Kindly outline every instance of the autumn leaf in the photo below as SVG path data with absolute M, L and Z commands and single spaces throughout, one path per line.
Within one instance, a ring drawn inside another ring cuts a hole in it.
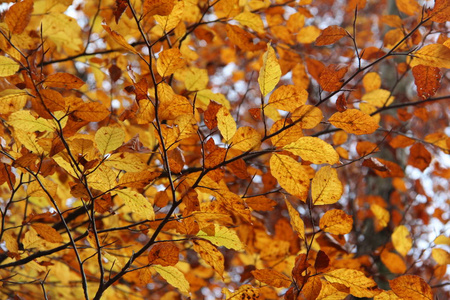
M 325 166 L 320 169 L 315 175 L 312 181 L 311 187 L 312 191 L 312 200 L 315 205 L 319 205 L 332 204 L 338 201 L 342 195 L 343 191 L 343 186 L 337 175 L 337 171 L 329 166 Z
M 298 234 L 301 239 L 305 240 L 305 228 L 304 223 L 299 214 L 297 210 L 293 208 L 289 201 L 286 198 L 285 202 L 288 209 L 288 211 L 290 218 L 290 222 L 293 228 Z
M 297 108 L 306 103 L 308 96 L 308 94 L 306 90 L 300 88 L 293 85 L 285 85 L 276 89 L 270 96 L 268 104 L 272 105 L 278 109 L 293 112 Z
M 81 87 L 85 84 L 81 79 L 74 75 L 67 73 L 57 73 L 49 75 L 46 79 L 45 84 L 49 87 L 54 87 L 70 89 L 77 89 Z
M 178 48 L 170 48 L 172 49 L 168 49 L 161 52 L 157 61 L 157 70 L 159 74 L 163 77 L 165 77 L 171 75 L 177 70 L 183 67 L 185 63 L 180 52 Z
M 224 259 L 223 255 L 217 248 L 217 247 L 212 244 L 208 241 L 198 240 L 192 240 L 194 251 L 198 253 L 203 260 L 207 263 L 223 278 L 224 266 Z
M 176 265 L 179 259 L 179 249 L 174 243 L 166 242 L 161 243 L 157 243 L 151 247 L 148 256 L 148 263 L 152 265 L 158 264 L 164 267 Z
M 183 273 L 175 267 L 173 266 L 169 266 L 153 265 L 152 268 L 153 269 L 163 278 L 170 284 L 184 294 L 189 294 L 190 286 L 189 282 L 186 279 Z
M 136 213 L 148 220 L 155 220 L 155 215 L 154 210 L 150 202 L 141 194 L 135 191 L 128 189 L 118 190 L 114 191 L 114 194 L 117 194 L 124 202 L 131 211 Z
M 300 156 L 304 160 L 309 161 L 316 164 L 321 164 L 325 163 L 330 164 L 335 164 L 339 162 L 339 156 L 332 146 L 325 142 L 319 138 L 315 137 L 301 137 L 300 139 L 283 147 L 286 150 Z
M 285 287 L 285 288 L 290 286 L 291 282 L 291 280 L 285 275 L 277 271 L 270 269 L 260 269 L 262 270 L 257 270 L 251 271 L 251 272 L 255 279 L 256 279 L 271 286 L 277 287 L 278 288 Z
M 360 271 L 355 270 L 351 269 L 338 269 L 331 271 L 324 274 L 326 280 L 332 283 L 337 283 L 342 284 L 350 289 L 350 294 L 357 297 L 373 297 L 380 293 L 376 288 L 376 283 L 371 279 L 367 277 Z
M 20 66 L 20 65 L 13 60 L 9 58 L 4 56 L 0 56 L 0 77 L 5 77 L 10 76 L 14 74 L 19 70 Z
M 289 156 L 273 153 L 270 159 L 270 167 L 272 175 L 277 179 L 281 187 L 282 187 L 288 192 L 298 197 L 304 202 L 309 189 L 309 177 L 308 175 L 299 163 Z
M 395 248 L 404 258 L 410 250 L 412 246 L 412 240 L 410 236 L 410 232 L 408 230 L 404 225 L 399 225 L 401 226 L 396 227 L 392 235 L 392 242 Z
M 134 47 L 133 47 L 126 41 L 124 37 L 115 31 L 110 28 L 106 23 L 105 20 L 102 24 L 102 26 L 108 33 L 113 39 L 114 41 L 124 48 L 134 53 L 138 53 Z
M 360 135 L 365 134 L 370 134 L 374 132 L 379 126 L 374 118 L 356 109 L 349 109 L 341 113 L 342 112 L 338 112 L 334 114 L 329 118 L 329 122 L 336 127 L 344 130 L 349 133 Z
M 233 136 L 235 135 L 237 128 L 236 123 L 234 119 L 231 115 L 229 111 L 225 107 L 221 107 L 223 108 L 220 108 L 216 115 L 217 119 L 217 126 L 219 129 L 222 135 L 226 141 L 230 141 Z
M 273 90 L 278 83 L 281 77 L 281 70 L 274 50 L 270 44 L 267 45 L 267 50 L 263 56 L 263 64 L 260 70 L 259 74 L 258 81 L 262 95 L 265 96 Z
M 347 32 L 342 28 L 338 26 L 334 25 L 326 28 L 322 31 L 321 35 L 317 38 L 315 42 L 316 46 L 323 46 L 333 44 L 342 38 L 346 36 L 347 36 Z
M 31 226 L 37 233 L 40 237 L 49 242 L 54 243 L 59 243 L 63 242 L 63 239 L 61 235 L 53 228 L 46 224 L 40 223 L 35 223 L 31 224 Z
M 197 236 L 201 238 L 209 241 L 213 244 L 217 246 L 223 246 L 229 249 L 233 249 L 237 251 L 242 251 L 244 248 L 244 246 L 237 235 L 234 231 L 223 226 L 216 225 L 214 227 L 214 235 L 210 235 L 206 232 L 202 231 L 202 230 L 197 233 Z
M 125 132 L 121 128 L 117 127 L 102 127 L 96 132 L 95 137 L 95 141 L 100 152 L 103 155 L 112 151 L 116 149 L 123 144 L 125 137 Z
M 420 65 L 431 67 L 446 68 L 450 68 L 450 48 L 440 44 L 430 44 L 432 45 L 427 45 L 417 51 L 413 53 L 414 57 L 410 64 L 411 68 Z
M 25 29 L 29 23 L 31 18 L 31 14 L 33 11 L 33 0 L 24 0 L 24 1 L 16 3 L 9 8 L 6 12 L 4 21 L 8 26 L 10 31 L 15 34 L 21 34 Z
M 414 275 L 404 275 L 389 281 L 390 286 L 392 290 L 399 298 L 411 300 L 414 299 L 429 300 L 433 299 L 433 295 L 432 291 L 430 287 L 423 279 L 418 276 Z
M 334 209 L 335 210 L 330 210 L 325 213 L 320 220 L 319 227 L 324 231 L 333 234 L 337 235 L 341 235 L 349 233 L 352 229 L 353 225 L 353 220 L 352 216 L 348 215 L 342 210 Z

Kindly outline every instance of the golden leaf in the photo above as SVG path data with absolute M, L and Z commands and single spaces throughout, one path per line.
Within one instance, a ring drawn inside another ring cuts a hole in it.
M 304 160 L 309 161 L 315 164 L 321 164 L 325 163 L 330 164 L 335 164 L 339 162 L 339 156 L 332 146 L 319 138 L 315 137 L 301 137 L 300 139 L 283 147 L 286 150 L 300 156 Z
M 59 243 L 63 242 L 63 239 L 61 235 L 53 228 L 48 225 L 41 223 L 34 223 L 30 225 L 37 233 L 43 239 L 52 243 Z
M 381 107 L 388 106 L 394 101 L 395 97 L 392 96 L 390 91 L 382 89 L 377 89 L 369 92 L 364 95 L 361 99 L 361 100 L 379 108 Z
M 281 69 L 276 56 L 275 52 L 270 43 L 267 46 L 267 50 L 263 56 L 263 65 L 260 70 L 258 81 L 262 95 L 265 96 L 273 90 L 278 83 L 281 77 Z
M 31 114 L 29 110 L 20 110 L 22 111 L 17 111 L 13 113 L 9 116 L 9 123 L 15 128 L 29 133 L 37 131 L 43 132 L 46 131 L 52 131 L 55 129 L 52 125 L 48 120 L 41 118 L 36 118 Z
M 264 24 L 259 14 L 252 13 L 248 11 L 245 11 L 234 17 L 234 20 L 238 21 L 239 23 L 252 29 L 256 32 L 260 33 L 264 33 L 265 32 L 264 28 Z
M 413 53 L 414 58 L 412 60 L 410 64 L 411 67 L 414 67 L 420 64 L 431 67 L 446 68 L 450 68 L 450 48 L 440 44 L 432 44 L 428 45 Z
M 217 126 L 225 141 L 230 141 L 231 138 L 235 135 L 236 131 L 236 123 L 234 119 L 230 113 L 227 108 L 223 107 L 221 108 L 220 108 L 216 115 L 218 124 L 217 125 Z
M 404 13 L 410 16 L 420 12 L 421 8 L 421 7 L 417 2 L 417 0 L 396 0 L 396 5 L 399 11 Z
M 396 227 L 391 237 L 395 250 L 400 253 L 404 258 L 410 250 L 412 246 L 412 238 L 410 237 L 410 233 L 408 229 L 403 225 L 399 225 L 401 226 Z
M 116 42 L 121 46 L 126 49 L 132 52 L 137 54 L 138 53 L 135 48 L 130 45 L 125 39 L 122 35 L 117 32 L 113 30 L 107 25 L 105 21 L 103 21 L 102 25 L 103 27 L 114 40 Z
M 21 110 L 25 105 L 29 96 L 26 92 L 18 89 L 7 89 L 0 92 L 0 114 L 7 114 Z
M 84 103 L 76 107 L 76 109 L 73 113 L 74 116 L 83 120 L 91 122 L 99 122 L 106 118 L 110 113 L 110 112 L 102 103 L 98 102 L 87 102 L 89 103 Z
M 363 272 L 357 270 L 351 269 L 344 269 L 339 269 L 333 270 L 324 274 L 326 280 L 332 283 L 337 283 L 342 284 L 349 288 L 352 295 L 358 297 L 366 297 L 371 298 L 375 296 L 381 292 L 376 289 L 377 285 L 375 281 L 365 276 Z
M 212 244 L 208 241 L 200 240 L 192 240 L 194 251 L 198 253 L 203 260 L 207 263 L 223 278 L 224 266 L 224 259 L 223 255 L 217 248 L 217 247 Z
M 260 294 L 258 289 L 254 288 L 250 285 L 245 284 L 241 286 L 236 290 L 234 292 L 230 292 L 228 289 L 224 288 L 222 289 L 222 293 L 225 294 L 226 300 L 239 300 L 243 299 L 254 300 L 259 299 Z
M 153 207 L 149 200 L 145 198 L 142 194 L 132 190 L 126 188 L 121 190 L 115 190 L 114 193 L 118 195 L 124 202 L 128 206 L 131 211 L 138 214 L 143 217 L 147 220 L 155 220 L 155 215 Z
M 249 151 L 259 146 L 261 142 L 261 136 L 254 128 L 245 126 L 246 127 L 241 127 L 237 129 L 237 130 L 229 142 L 232 148 L 243 151 Z
M 169 76 L 179 69 L 183 67 L 185 63 L 180 52 L 178 48 L 170 48 L 172 49 L 167 49 L 161 52 L 157 61 L 157 71 L 161 77 L 165 77 Z
M 251 273 L 254 277 L 255 279 L 274 287 L 279 288 L 283 287 L 286 288 L 290 286 L 292 282 L 291 282 L 290 278 L 283 274 L 275 270 L 271 269 L 262 269 L 260 270 L 255 270 L 251 271 Z
M 324 231 L 332 234 L 339 235 L 343 235 L 351 232 L 353 225 L 353 220 L 352 216 L 348 215 L 343 211 L 338 209 L 328 210 L 320 219 L 319 227 Z
M 375 216 L 378 221 L 378 224 L 383 228 L 387 226 L 389 222 L 390 218 L 390 214 L 388 210 L 385 209 L 379 205 L 375 203 L 371 204 L 370 208 L 372 212 Z
M 450 264 L 450 253 L 443 249 L 439 248 L 433 248 L 432 251 L 432 258 L 436 261 L 438 265 L 445 265 Z
M 329 166 L 325 166 L 320 169 L 315 175 L 312 181 L 312 200 L 314 205 L 318 205 L 333 204 L 339 200 L 343 193 L 343 188 L 342 184 L 337 175 L 337 171 Z
M 338 112 L 334 114 L 329 118 L 329 122 L 336 127 L 342 129 L 348 133 L 352 133 L 358 135 L 366 134 L 370 134 L 374 132 L 378 129 L 379 125 L 374 118 L 356 109 L 349 109 L 341 113 L 342 112 Z
M 289 215 L 290 217 L 290 221 L 291 225 L 293 228 L 298 234 L 301 239 L 305 240 L 305 230 L 304 223 L 300 216 L 298 212 L 291 204 L 287 199 L 285 199 L 286 207 L 287 205 Z
M 407 267 L 401 256 L 395 253 L 390 252 L 386 250 L 383 250 L 380 256 L 381 260 L 385 266 L 389 269 L 390 272 L 397 274 L 402 274 L 406 272 L 407 268 Z
M 155 265 L 151 267 L 163 278 L 171 285 L 176 288 L 181 292 L 186 295 L 189 294 L 190 288 L 189 282 L 186 279 L 183 273 L 175 267 L 173 266 L 167 266 Z
M 368 73 L 366 73 L 363 78 L 363 85 L 366 91 L 367 92 L 371 92 L 371 91 L 379 89 L 381 86 L 381 79 L 377 72 L 370 72 Z
M 95 134 L 95 142 L 101 154 L 104 155 L 116 149 L 122 145 L 124 141 L 125 137 L 125 133 L 122 128 L 118 127 L 101 127 Z
M 9 58 L 4 56 L 0 56 L 0 77 L 5 77 L 13 75 L 19 70 L 20 66 L 18 63 L 13 60 Z
M 302 201 L 306 201 L 307 196 L 309 189 L 309 177 L 305 170 L 303 169 L 302 165 L 292 158 L 288 156 L 275 153 L 270 157 L 270 169 L 273 176 L 277 179 L 279 184 L 283 188 L 289 193 L 300 198 Z
M 128 172 L 137 172 L 144 171 L 148 166 L 141 158 L 138 154 L 127 152 L 122 152 L 120 153 L 115 153 L 110 156 L 104 161 L 104 165 L 110 167 Z
M 311 129 L 318 125 L 323 118 L 323 116 L 322 111 L 318 108 L 312 105 L 303 105 L 295 110 L 292 114 L 291 117 L 293 121 L 299 124 L 304 129 Z
M 182 18 L 184 11 L 184 1 L 177 1 L 169 15 L 166 16 L 156 15 L 154 17 L 157 22 L 164 32 L 168 32 L 175 28 L 180 22 Z
M 396 295 L 402 299 L 407 300 L 433 300 L 433 295 L 432 291 L 430 287 L 421 277 L 414 275 L 404 275 L 389 281 L 390 286 L 392 290 Z
M 276 89 L 270 96 L 268 104 L 272 105 L 278 109 L 287 111 L 292 112 L 297 108 L 306 103 L 308 97 L 308 93 L 305 89 L 292 85 L 284 85 Z
M 196 235 L 201 238 L 209 241 L 213 244 L 217 246 L 223 246 L 229 249 L 233 249 L 237 251 L 241 251 L 244 250 L 244 246 L 237 235 L 236 232 L 223 226 L 218 225 L 214 223 L 214 235 L 209 235 L 208 233 L 201 230 Z
M 144 16 L 147 17 L 155 15 L 167 16 L 171 13 L 173 9 L 175 4 L 175 0 L 145 0 L 143 4 L 143 6 Z

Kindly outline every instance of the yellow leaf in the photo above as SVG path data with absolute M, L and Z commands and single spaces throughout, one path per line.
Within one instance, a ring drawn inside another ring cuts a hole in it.
M 374 204 L 371 204 L 370 208 L 372 212 L 375 216 L 378 221 L 380 226 L 383 228 L 387 226 L 389 222 L 390 218 L 390 214 L 388 210 L 385 209 L 377 204 L 373 203 Z
M 390 286 L 392 290 L 396 295 L 402 299 L 407 300 L 433 300 L 433 295 L 432 291 L 430 287 L 423 279 L 418 276 L 414 275 L 404 275 L 389 281 Z
M 18 242 L 17 244 L 17 239 L 13 237 L 11 233 L 5 231 L 3 234 L 3 240 L 5 243 L 7 250 L 12 253 L 18 253 L 19 249 Z
M 289 277 L 275 270 L 269 269 L 264 269 L 260 270 L 255 270 L 251 271 L 251 273 L 254 277 L 255 279 L 274 287 L 278 288 L 285 287 L 283 288 L 288 288 L 291 284 L 292 283 Z
M 341 291 L 336 288 L 330 283 L 326 281 L 322 281 L 322 287 L 318 296 L 315 300 L 340 300 L 345 299 L 348 294 L 347 292 Z
M 383 292 L 379 294 L 374 297 L 374 300 L 394 300 L 401 299 L 391 290 L 387 291 L 383 291 Z
M 445 236 L 443 235 L 439 235 L 434 241 L 435 244 L 438 245 L 450 245 L 450 237 Z
M 412 60 L 410 64 L 411 68 L 420 64 L 431 67 L 446 68 L 450 68 L 450 48 L 440 44 L 432 44 L 428 45 L 413 53 L 414 58 Z
M 421 7 L 417 2 L 417 0 L 396 0 L 396 4 L 399 11 L 411 16 L 421 11 Z
M 82 45 L 83 47 L 83 42 L 81 38 L 81 29 L 76 20 L 77 19 L 72 18 L 61 12 L 62 13 L 47 13 L 43 16 L 42 21 L 42 29 L 43 37 L 55 43 L 57 47 L 57 51 L 60 52 L 65 48 L 68 48 L 77 51 L 81 50 Z
M 248 11 L 245 11 L 233 18 L 236 20 L 241 24 L 245 26 L 247 26 L 252 29 L 256 32 L 260 33 L 264 33 L 265 32 L 264 28 L 264 24 L 259 14 L 255 14 Z
M 369 92 L 364 95 L 361 99 L 361 100 L 379 108 L 381 107 L 388 106 L 394 101 L 395 97 L 392 96 L 390 91 L 382 89 L 377 89 Z
M 235 135 L 237 126 L 236 127 L 236 123 L 234 119 L 230 113 L 227 108 L 223 107 L 221 108 L 220 108 L 216 115 L 217 120 L 218 124 L 217 126 L 226 142 L 227 141 L 228 141 Z
M 283 188 L 289 193 L 300 198 L 300 200 L 305 201 L 307 197 L 309 189 L 309 177 L 302 165 L 292 158 L 288 156 L 275 153 L 270 157 L 270 169 L 273 176 L 277 179 L 279 184 Z
M 368 72 L 370 73 L 365 74 L 363 78 L 363 85 L 366 91 L 367 92 L 371 92 L 371 91 L 379 89 L 381 86 L 381 79 L 379 75 L 377 73 L 373 72 Z M 399 16 L 394 16 L 397 17 Z
M 272 105 L 278 109 L 286 111 L 292 112 L 296 109 L 302 105 L 306 103 L 308 97 L 308 93 L 305 89 L 292 85 L 285 85 L 276 89 L 271 95 L 269 99 L 269 105 Z
M 122 128 L 118 127 L 102 127 L 96 132 L 95 137 L 95 141 L 99 150 L 102 155 L 104 155 L 116 149 L 122 145 L 124 141 L 125 137 L 125 133 Z
M 198 91 L 202 90 L 206 88 L 209 80 L 207 70 L 205 69 L 201 69 L 194 67 L 190 67 L 190 68 L 185 70 L 183 73 L 185 85 L 187 90 L 192 91 Z
M 229 142 L 232 148 L 235 149 L 243 151 L 249 151 L 259 146 L 261 142 L 261 136 L 254 128 L 250 127 L 239 127 L 236 132 Z
M 162 51 L 159 55 L 157 62 L 157 71 L 161 77 L 165 77 L 169 76 L 179 69 L 183 67 L 185 63 L 180 52 L 178 48 L 173 48 Z
M 438 265 L 445 265 L 450 264 L 450 253 L 443 249 L 437 248 L 433 248 L 432 251 L 432 255 L 433 259 L 437 262 Z
M 318 108 L 312 105 L 303 105 L 295 110 L 292 114 L 291 116 L 292 120 L 299 124 L 304 129 L 311 129 L 318 125 L 323 118 L 323 116 L 322 111 Z
M 281 77 L 281 69 L 279 64 L 274 50 L 268 42 L 267 49 L 263 56 L 263 65 L 260 70 L 260 75 L 259 73 L 258 81 L 262 95 L 265 96 L 273 90 L 278 83 Z
M 396 227 L 391 237 L 395 250 L 399 253 L 404 257 L 405 257 L 411 248 L 412 246 L 412 238 L 410 237 L 410 233 L 407 228 L 403 225 L 399 225 L 401 226 Z
M 349 288 L 352 295 L 358 297 L 366 297 L 371 298 L 375 296 L 381 292 L 375 289 L 377 285 L 375 281 L 371 279 L 366 277 L 363 272 L 357 270 L 351 269 L 344 269 L 338 269 L 325 273 L 324 276 L 326 280 L 332 283 L 337 283 L 342 284 Z
M 168 16 L 155 15 L 154 17 L 164 32 L 168 32 L 175 28 L 180 22 L 182 19 L 183 14 L 184 10 L 184 1 L 177 1 L 172 10 Z
M 108 191 L 112 189 L 116 186 L 116 182 L 117 174 L 110 168 L 102 165 L 88 176 L 87 180 L 90 187 L 104 192 Z M 57 161 L 59 165 L 60 165 L 65 169 L 71 167 L 66 165 L 69 163 L 61 163 L 66 160 L 63 161 L 61 157 Z
M 48 120 L 41 118 L 36 118 L 31 114 L 29 110 L 20 110 L 22 111 L 17 111 L 13 113 L 9 116 L 9 120 L 8 123 L 14 127 L 15 129 L 19 129 L 25 132 L 31 133 L 32 132 L 38 131 L 42 132 L 47 131 L 52 131 L 55 129 L 52 125 Z
M 297 34 L 297 42 L 307 44 L 313 43 L 320 36 L 321 32 L 321 30 L 315 26 L 308 26 L 300 29 L 300 30 Z
M 328 211 L 324 214 L 320 220 L 319 227 L 324 231 L 332 234 L 339 235 L 343 235 L 351 232 L 353 224 L 353 220 L 352 216 L 348 215 L 343 211 L 338 209 L 335 209 Z
M 143 217 L 147 220 L 155 220 L 155 215 L 153 207 L 149 200 L 145 198 L 142 194 L 132 190 L 128 189 L 123 189 L 121 190 L 117 190 L 113 192 L 118 195 L 130 209 L 133 212 L 138 214 Z
M 315 175 L 312 181 L 312 200 L 315 205 L 319 205 L 332 204 L 338 201 L 342 195 L 343 191 L 343 187 L 341 182 L 338 177 L 337 171 L 329 166 L 325 166 L 320 169 Z
M 0 77 L 5 77 L 13 75 L 19 70 L 20 66 L 20 65 L 13 60 L 9 58 L 4 56 L 0 56 Z
M 25 105 L 29 96 L 28 95 L 25 91 L 20 90 L 16 89 L 7 89 L 0 92 L 0 114 L 7 114 L 21 110 Z
M 304 223 L 300 216 L 298 212 L 291 204 L 286 198 L 285 200 L 286 204 L 290 218 L 290 221 L 291 225 L 295 231 L 297 231 L 298 234 L 301 239 L 305 240 L 305 232 Z
M 136 154 L 128 152 L 124 152 L 120 153 L 115 153 L 113 154 L 105 160 L 104 165 L 128 172 L 137 172 L 142 171 L 148 168 L 147 164 L 141 160 L 140 156 Z
M 125 39 L 122 35 L 117 32 L 113 30 L 107 25 L 105 21 L 103 21 L 102 25 L 103 27 L 109 34 L 114 40 L 116 42 L 121 46 L 126 49 L 134 53 L 138 53 L 135 48 L 130 45 Z
M 283 147 L 286 150 L 300 156 L 303 160 L 311 162 L 315 164 L 321 164 L 325 163 L 330 164 L 335 164 L 339 162 L 339 156 L 332 146 L 324 141 L 317 137 L 301 137 L 300 139 Z
M 349 109 L 341 113 L 342 112 L 338 112 L 334 114 L 329 118 L 329 122 L 336 127 L 342 129 L 348 133 L 352 133 L 358 135 L 366 134 L 370 134 L 374 132 L 378 129 L 379 125 L 374 118 L 356 109 Z
M 212 244 L 208 241 L 200 240 L 193 240 L 193 248 L 200 256 L 207 263 L 223 278 L 224 266 L 224 259 L 223 255 L 217 248 L 217 247 Z
M 218 225 L 214 224 L 215 229 L 214 232 L 214 236 L 209 235 L 205 232 L 201 230 L 196 235 L 201 238 L 209 241 L 213 244 L 217 246 L 223 246 L 229 249 L 234 249 L 238 251 L 244 251 L 244 246 L 237 235 L 236 232 L 223 226 Z
M 186 295 L 189 294 L 190 286 L 183 273 L 175 267 L 171 266 L 167 266 L 155 265 L 151 267 L 163 278 L 171 285 L 176 288 L 181 292 Z

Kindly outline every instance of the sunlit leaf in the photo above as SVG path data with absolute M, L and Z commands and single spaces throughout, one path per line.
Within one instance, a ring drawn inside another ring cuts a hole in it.
M 281 77 L 281 71 L 279 63 L 274 50 L 270 44 L 267 44 L 267 50 L 263 56 L 263 64 L 260 70 L 259 74 L 258 81 L 262 95 L 265 96 L 273 90 L 278 83 Z
M 312 200 L 315 205 L 320 205 L 333 204 L 339 200 L 343 193 L 343 186 L 337 175 L 337 171 L 329 166 L 325 166 L 320 169 L 315 175 L 312 181 L 311 187 L 312 191 Z

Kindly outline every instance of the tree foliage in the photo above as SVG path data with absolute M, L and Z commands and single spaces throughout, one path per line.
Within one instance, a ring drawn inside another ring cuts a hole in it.
M 12 3 L 3 0 L 0 28 L 0 211 L 0 291 L 2 299 L 215 299 L 343 299 L 352 297 L 382 299 L 449 299 L 449 212 L 450 142 L 449 133 L 450 3 L 445 0 L 428 1 L 304 0 L 87 0 L 25 0 Z

